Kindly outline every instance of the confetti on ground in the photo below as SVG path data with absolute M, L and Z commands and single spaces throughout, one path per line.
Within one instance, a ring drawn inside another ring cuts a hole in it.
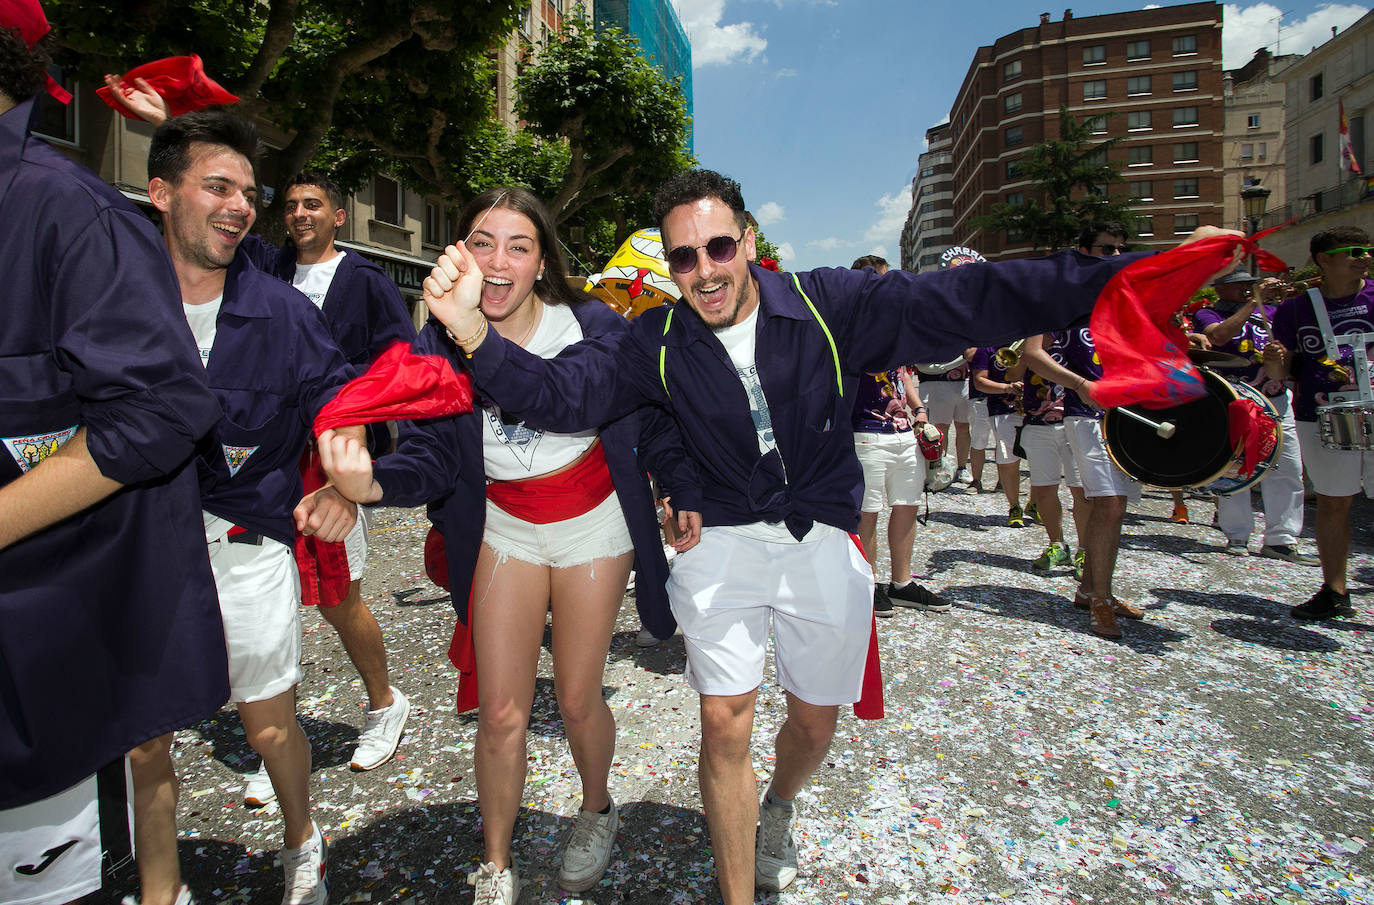
M 1295 623 L 1286 612 L 1317 590 L 1319 571 L 1262 558 L 1223 556 L 1207 499 L 1189 499 L 1194 525 L 1171 524 L 1168 495 L 1149 491 L 1127 517 L 1115 591 L 1147 609 L 1145 622 L 1125 622 L 1122 642 L 1103 641 L 1086 632 L 1087 615 L 1071 607 L 1071 573 L 1032 574 L 1028 565 L 1046 544 L 1043 528 L 1006 529 L 1002 495 L 935 494 L 929 524 L 918 529 L 914 561 L 923 581 L 956 604 L 943 616 L 904 608 L 880 624 L 888 718 L 866 723 L 843 714 L 832 750 L 801 797 L 796 836 L 803 871 L 792 889 L 759 902 L 872 905 L 1009 902 L 1374 903 L 1374 559 L 1374 504 L 1358 499 L 1350 576 L 1359 616 L 1333 623 Z M 386 637 L 394 681 L 414 707 L 397 759 L 368 774 L 348 770 L 365 703 L 360 681 L 331 628 L 307 610 L 299 713 L 314 750 L 314 815 L 331 841 L 330 886 L 335 903 L 464 903 L 471 900 L 465 878 L 482 853 L 472 762 L 476 717 L 453 713 L 454 674 L 446 656 L 453 620 L 449 596 L 426 581 L 420 547 L 427 525 L 420 510 L 379 510 L 364 591 Z M 554 701 L 546 642 L 529 731 L 528 776 L 514 842 L 523 880 L 522 903 L 718 903 L 697 784 L 698 702 L 684 683 L 681 638 L 647 650 L 633 645 L 638 624 L 627 596 L 603 684 L 620 733 L 610 782 L 623 816 L 617 848 L 603 884 L 576 897 L 557 889 L 558 856 L 580 802 L 580 788 Z M 177 735 L 182 865 L 201 901 L 274 905 L 281 897 L 279 810 L 242 807 L 242 783 L 258 767 L 233 710 Z M 755 773 L 766 779 L 785 707 L 771 671 L 759 696 L 754 743 Z M 1304 547 L 1312 549 L 1310 505 Z

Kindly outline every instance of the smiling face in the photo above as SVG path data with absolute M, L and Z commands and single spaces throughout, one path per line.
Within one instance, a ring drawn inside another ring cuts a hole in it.
M 316 256 L 328 250 L 345 218 L 345 210 L 334 208 L 325 189 L 315 185 L 300 184 L 289 187 L 285 197 L 285 221 L 288 232 L 302 256 Z
M 756 256 L 755 236 L 752 227 L 741 228 L 732 209 L 720 199 L 708 197 L 675 207 L 664 217 L 662 232 L 665 249 L 681 246 L 695 248 L 696 264 L 691 271 L 682 274 L 670 268 L 672 279 L 680 289 L 682 298 L 710 328 L 718 329 L 738 324 L 752 314 L 758 304 L 757 288 L 747 266 Z M 725 264 L 712 259 L 703 246 L 718 235 L 740 239 L 734 258 Z
M 176 184 L 156 177 L 149 183 L 149 195 L 154 205 L 163 215 L 165 241 L 174 262 L 204 271 L 223 270 L 232 262 L 236 249 L 255 221 L 257 189 L 252 166 L 246 157 L 221 145 L 193 143 L 190 150 L 191 163 Z
M 492 208 L 465 243 L 484 276 L 481 310 L 488 319 L 501 321 L 518 311 L 530 297 L 537 278 L 543 272 L 544 262 L 536 226 L 528 216 L 508 208 Z

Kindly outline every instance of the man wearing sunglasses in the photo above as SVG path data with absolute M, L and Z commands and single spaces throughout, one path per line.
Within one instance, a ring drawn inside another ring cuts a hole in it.
M 1354 614 L 1346 580 L 1350 542 L 1350 511 L 1354 497 L 1362 488 L 1367 497 L 1374 497 L 1374 452 L 1326 448 L 1318 433 L 1318 410 L 1333 392 L 1352 391 L 1371 376 L 1356 373 L 1352 347 L 1340 344 L 1335 361 L 1329 357 L 1312 295 L 1317 295 L 1327 312 L 1333 333 L 1338 337 L 1351 332 L 1374 332 L 1374 285 L 1366 278 L 1371 255 L 1369 235 L 1356 227 L 1337 227 L 1316 233 L 1308 243 L 1312 259 L 1323 275 L 1321 289 L 1289 298 L 1278 307 L 1273 319 L 1273 338 L 1264 349 L 1265 371 L 1273 379 L 1295 379 L 1294 414 L 1302 457 L 1317 496 L 1315 535 L 1324 584 L 1312 598 L 1290 610 L 1293 617 L 1304 620 L 1319 620 Z
M 465 250 L 451 245 L 424 284 L 429 308 L 459 341 L 460 359 L 484 394 L 557 430 L 583 430 L 642 404 L 658 404 L 673 414 L 704 480 L 699 493 L 677 495 L 679 526 L 694 547 L 678 555 L 667 589 L 688 650 L 687 680 L 700 694 L 702 745 L 698 776 L 725 905 L 753 903 L 755 888 L 781 890 L 797 876 L 793 800 L 829 748 L 840 706 L 859 700 L 872 624 L 873 573 L 854 539 L 863 484 L 850 419 L 857 377 L 914 361 L 946 361 L 970 346 L 994 345 L 1063 327 L 1087 317 L 1103 284 L 1135 255 L 1100 260 L 1071 250 L 1037 260 L 969 265 L 934 274 L 834 269 L 787 275 L 755 266 L 756 246 L 738 183 L 707 169 L 676 176 L 660 189 L 654 205 L 681 303 L 645 312 L 615 339 L 578 342 L 554 359 L 539 359 L 481 329 L 481 273 Z M 749 749 L 755 703 L 771 623 L 778 681 L 785 693 L 788 715 L 776 739 L 774 776 L 760 807 Z M 1208 226 L 1192 238 L 1218 233 Z

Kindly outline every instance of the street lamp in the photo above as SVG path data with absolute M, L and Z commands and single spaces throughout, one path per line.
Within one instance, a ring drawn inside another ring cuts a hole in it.
M 1271 190 L 1257 184 L 1250 184 L 1241 189 L 1241 194 L 1245 218 L 1247 226 L 1246 235 L 1252 235 L 1258 231 L 1261 219 L 1263 218 Z M 1258 276 L 1255 259 L 1252 255 L 1250 271 Z

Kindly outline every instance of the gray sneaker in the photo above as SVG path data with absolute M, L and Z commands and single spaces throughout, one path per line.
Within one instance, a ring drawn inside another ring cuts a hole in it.
M 756 844 L 756 887 L 769 891 L 780 891 L 786 888 L 797 878 L 797 852 L 792 836 L 792 828 L 795 817 L 795 806 L 769 806 L 765 800 L 760 806 L 760 813 Z
M 570 892 L 582 892 L 590 889 L 598 883 L 604 875 L 610 860 L 618 827 L 618 810 L 612 800 L 609 813 L 604 814 L 591 811 L 580 811 L 570 839 L 565 848 L 558 882 L 563 889 Z

